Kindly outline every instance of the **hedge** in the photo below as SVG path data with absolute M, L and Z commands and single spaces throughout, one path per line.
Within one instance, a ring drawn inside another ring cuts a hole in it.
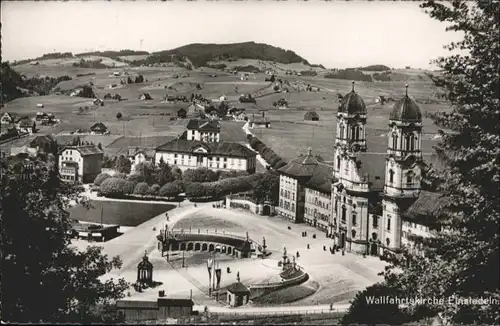
M 273 151 L 272 149 L 268 147 L 260 140 L 254 136 L 248 137 L 250 146 L 259 153 L 264 160 L 274 169 L 278 169 L 282 167 L 288 163 Z

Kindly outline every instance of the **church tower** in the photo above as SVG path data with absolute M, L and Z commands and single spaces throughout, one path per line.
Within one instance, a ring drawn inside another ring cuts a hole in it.
M 380 240 L 385 247 L 392 248 L 399 248 L 401 243 L 401 214 L 409 205 L 415 201 L 419 194 L 421 189 L 422 166 L 423 164 L 421 144 L 422 128 L 422 117 L 420 109 L 416 103 L 408 95 L 408 85 L 406 85 L 406 92 L 405 96 L 396 102 L 389 119 L 388 149 L 387 150 L 383 207 L 383 220 L 382 233 Z
M 334 152 L 332 194 L 332 211 L 328 234 L 335 238 L 337 244 L 341 247 L 345 247 L 348 240 L 360 238 L 363 231 L 360 227 L 368 215 L 368 199 L 363 197 L 363 193 L 368 191 L 368 186 L 364 179 L 359 176 L 356 163 L 357 156 L 361 153 L 366 152 L 366 129 L 367 113 L 366 106 L 362 98 L 356 92 L 352 81 L 352 90 L 341 99 L 337 114 L 337 128 L 334 146 Z

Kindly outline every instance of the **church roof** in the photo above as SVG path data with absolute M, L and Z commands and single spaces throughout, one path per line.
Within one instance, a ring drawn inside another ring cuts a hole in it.
M 370 190 L 378 191 L 383 190 L 385 181 L 385 172 L 386 158 L 385 154 L 365 153 L 359 153 L 356 160 L 358 167 L 358 171 L 361 177 L 368 176 L 368 180 L 370 184 Z
M 444 207 L 449 203 L 450 199 L 446 197 L 439 193 L 422 190 L 419 195 L 417 199 L 405 210 L 402 215 L 403 219 L 413 221 L 419 224 L 428 225 L 433 225 L 437 223 L 437 218 L 446 211 L 445 210 Z
M 346 113 L 350 115 L 357 115 L 355 114 L 363 115 L 367 114 L 366 106 L 364 101 L 361 96 L 356 93 L 354 89 L 354 82 L 352 82 L 352 91 L 344 96 L 341 101 L 338 111 L 340 113 Z
M 319 163 L 314 170 L 311 178 L 306 182 L 306 187 L 312 189 L 325 193 L 331 193 L 331 189 L 333 178 L 333 167 L 322 163 Z
M 405 96 L 397 101 L 396 102 L 390 115 L 390 120 L 400 121 L 405 122 L 422 122 L 422 115 L 419 107 L 408 95 L 408 85 L 406 85 L 406 92 Z
M 250 291 L 245 285 L 240 282 L 236 282 L 228 286 L 227 291 L 232 293 L 235 294 L 246 294 L 250 293 Z
M 312 177 L 313 173 L 319 162 L 311 153 L 311 148 L 308 149 L 308 154 L 304 156 L 300 156 L 296 159 L 292 160 L 287 164 L 279 169 L 278 168 L 278 172 L 295 177 Z

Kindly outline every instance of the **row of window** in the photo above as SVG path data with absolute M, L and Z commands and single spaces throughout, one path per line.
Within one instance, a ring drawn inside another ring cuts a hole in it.
M 415 186 L 419 180 L 419 177 L 415 175 L 413 171 L 408 171 L 406 174 L 406 186 L 409 187 Z M 391 169 L 389 169 L 389 183 L 393 183 L 394 182 L 394 178 L 395 172 Z
M 339 127 L 339 139 L 348 139 L 356 141 L 361 140 L 362 140 L 362 127 L 355 125 L 348 128 L 345 127 L 344 124 L 340 124 Z M 346 136 L 346 132 L 347 130 L 347 134 Z
M 280 199 L 280 208 L 282 208 L 291 211 L 295 211 L 295 204 L 287 201 L 283 201 L 283 199 Z
M 311 197 L 309 197 L 307 202 L 324 209 L 329 209 L 329 201 L 327 202 L 321 200 L 316 197 L 314 199 Z
M 416 150 L 416 146 L 418 139 L 414 134 L 406 134 L 403 138 L 399 139 L 397 133 L 392 133 L 392 149 L 395 150 L 399 148 L 403 148 L 402 142 L 404 138 L 404 150 L 411 151 L 412 151 Z M 400 145 L 399 143 L 400 146 L 398 146 L 398 138 L 400 141 L 399 140 Z
M 317 209 L 312 210 L 314 209 L 307 207 L 305 207 L 305 210 L 306 214 L 311 215 L 314 217 L 324 221 L 329 221 L 330 217 L 330 215 L 324 214 L 320 212 L 317 211 Z
M 284 189 L 281 189 L 280 192 L 280 196 L 285 198 L 295 200 L 295 193 Z

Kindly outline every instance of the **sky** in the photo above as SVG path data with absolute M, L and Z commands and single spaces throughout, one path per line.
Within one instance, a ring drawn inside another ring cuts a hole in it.
M 99 50 L 113 50 L 128 49 L 152 51 L 166 50 L 192 43 L 231 43 L 251 41 L 272 45 L 296 52 L 310 62 L 332 68 L 358 67 L 373 64 L 384 64 L 394 68 L 435 68 L 430 61 L 449 52 L 442 47 L 461 36 L 457 33 L 445 31 L 446 24 L 432 19 L 419 8 L 419 2 L 345 1 L 286 1 L 179 1 L 166 2 L 148 1 L 95 1 L 43 2 L 21 1 L 1 3 L 2 38 L 2 58 L 10 61 L 37 57 L 49 52 L 69 52 L 76 53 Z

